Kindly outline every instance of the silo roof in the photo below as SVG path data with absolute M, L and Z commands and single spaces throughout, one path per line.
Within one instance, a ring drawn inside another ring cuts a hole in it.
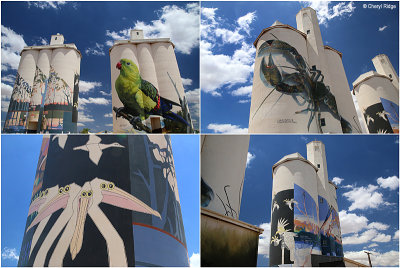
M 294 31 L 300 34 L 306 39 L 307 39 L 307 35 L 304 33 L 289 25 L 285 24 L 281 25 L 277 25 L 271 26 L 267 28 L 263 29 L 254 42 L 253 44 L 256 48 L 258 42 L 262 35 L 271 30 L 277 28 L 286 28 Z
M 379 77 L 387 79 L 391 81 L 393 80 L 389 78 L 390 77 L 378 73 L 374 71 L 370 71 L 360 75 L 353 83 L 353 94 L 356 87 L 360 84 L 370 79 L 375 77 Z
M 51 45 L 33 46 L 28 46 L 23 48 L 20 54 L 21 56 L 22 52 L 29 50 L 40 50 L 49 49 L 51 50 L 61 48 L 70 48 L 76 51 L 80 56 L 82 59 L 82 55 L 81 53 L 74 44 L 59 44 L 55 45 Z
M 272 166 L 272 170 L 273 172 L 275 168 L 283 163 L 284 163 L 289 161 L 298 160 L 302 161 L 308 164 L 312 167 L 317 171 L 318 171 L 318 168 L 308 160 L 306 159 L 298 153 L 292 153 L 294 154 L 287 155 L 282 158 Z
M 169 39 L 171 38 L 157 38 L 155 39 L 144 39 L 126 40 L 116 40 L 113 46 L 109 48 L 109 53 L 111 53 L 111 50 L 116 46 L 127 44 L 139 44 L 146 43 L 150 44 L 159 43 L 170 43 L 175 49 L 175 47 L 174 43 Z

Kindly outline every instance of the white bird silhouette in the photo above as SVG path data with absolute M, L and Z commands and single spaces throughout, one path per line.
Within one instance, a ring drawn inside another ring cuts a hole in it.
M 293 210 L 293 204 L 296 204 L 297 206 L 298 202 L 294 200 L 294 198 L 291 199 L 289 200 L 290 199 L 285 199 L 284 201 L 287 206 L 292 210 Z
M 373 124 L 374 120 L 374 119 L 368 115 L 366 116 L 367 124 L 368 125 L 369 125 L 371 121 Z
M 62 147 L 60 148 L 64 149 L 68 136 L 69 135 L 63 134 L 65 135 L 59 135 L 61 134 L 53 136 L 52 141 L 55 141 L 53 140 L 58 139 L 58 143 L 59 147 Z
M 122 208 L 154 215 L 161 218 L 160 214 L 135 197 L 119 188 L 112 182 L 96 178 L 91 181 L 86 183 L 81 187 L 74 183 L 58 189 L 58 194 L 40 207 L 40 211 L 27 229 L 27 233 L 34 226 L 60 209 L 64 209 L 50 230 L 40 248 L 35 258 L 33 266 L 44 266 L 46 257 L 49 249 L 61 232 L 63 232 L 49 260 L 49 266 L 62 266 L 64 257 L 69 248 L 73 261 L 82 248 L 86 218 L 88 214 L 105 239 L 108 251 L 109 266 L 127 266 L 125 247 L 122 239 L 107 217 L 101 210 L 99 206 L 100 203 L 105 203 Z M 38 205 L 32 203 L 30 210 L 31 213 L 37 211 Z M 36 230 L 34 236 L 40 236 L 43 229 L 36 235 Z
M 273 204 L 273 208 L 272 212 L 274 212 L 275 209 L 278 209 L 279 211 L 279 206 L 277 202 L 275 200 Z
M 110 144 L 104 144 L 99 142 L 101 142 L 101 138 L 97 136 L 93 135 L 89 135 L 89 139 L 87 143 L 86 144 L 82 146 L 74 147 L 73 150 L 81 150 L 88 151 L 89 153 L 89 157 L 92 162 L 97 165 L 102 155 L 102 151 L 105 149 L 113 147 L 120 148 L 125 148 L 125 147 L 117 142 L 114 142 Z
M 387 121 L 388 121 L 388 118 L 384 115 L 389 115 L 387 116 L 391 115 L 389 113 L 385 111 L 380 111 L 382 112 L 377 112 L 376 115 L 377 115 L 383 119 Z

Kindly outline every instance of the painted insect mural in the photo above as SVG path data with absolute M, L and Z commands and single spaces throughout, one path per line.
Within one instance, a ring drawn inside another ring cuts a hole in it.
M 260 47 L 258 51 L 258 57 L 262 57 L 260 69 L 260 76 L 261 80 L 266 87 L 272 89 L 267 95 L 256 110 L 252 118 L 253 119 L 268 98 L 275 90 L 283 94 L 288 94 L 292 96 L 296 103 L 300 106 L 307 104 L 307 108 L 294 112 L 297 114 L 311 112 L 306 129 L 310 130 L 310 126 L 315 117 L 317 117 L 318 132 L 322 133 L 321 115 L 321 111 L 327 111 L 340 121 L 343 133 L 352 133 L 352 125 L 340 115 L 335 98 L 330 89 L 324 82 L 324 75 L 314 66 L 310 67 L 296 49 L 287 43 L 278 39 L 274 34 L 275 40 L 266 40 Z

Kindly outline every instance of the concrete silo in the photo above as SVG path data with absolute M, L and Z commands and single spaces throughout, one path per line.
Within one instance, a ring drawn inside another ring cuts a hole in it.
M 201 135 L 201 142 L 201 243 L 201 266 L 257 266 L 257 261 L 258 239 L 263 230 L 257 227 L 239 220 L 240 209 L 249 142 L 250 135 Z
M 370 71 L 359 76 L 353 83 L 353 93 L 356 97 L 360 108 L 365 120 L 369 133 L 399 133 L 399 90 L 398 77 L 390 61 L 386 55 L 381 54 L 372 59 L 374 65 L 377 71 Z
M 19 258 L 18 266 L 117 266 L 121 267 L 130 266 L 190 266 L 187 250 L 171 144 L 169 136 L 142 135 L 138 136 L 98 135 L 52 135 L 44 136 L 31 198 L 26 227 Z
M 307 144 L 307 159 L 296 153 L 285 156 L 272 167 L 273 176 L 271 216 L 270 266 L 285 264 L 292 264 L 296 266 L 313 266 L 317 263 L 332 264 L 337 261 L 342 262 L 343 252 L 341 244 L 341 236 L 336 197 L 336 189 L 333 183 L 328 181 L 328 177 L 324 144 L 317 141 Z
M 315 11 L 311 8 L 304 8 L 296 15 L 297 29 L 277 21 L 270 27 L 263 30 L 254 43 L 257 50 L 254 70 L 253 87 L 249 123 L 249 133 L 348 133 L 361 131 L 352 99 L 341 59 L 341 53 L 332 48 L 323 45 L 320 29 Z
M 52 35 L 50 45 L 25 47 L 21 53 L 21 59 L 16 81 L 10 103 L 9 109 L 3 131 L 11 133 L 17 132 L 42 133 L 73 133 L 77 132 L 77 112 L 79 92 L 79 80 L 81 55 L 74 44 L 64 44 L 64 38 L 62 34 Z
M 183 85 L 175 55 L 173 43 L 167 38 L 145 39 L 142 30 L 131 30 L 131 40 L 124 40 L 116 41 L 114 45 L 109 49 L 110 53 L 112 94 L 112 106 L 116 108 L 122 108 L 123 104 L 119 97 L 115 87 L 115 83 L 121 71 L 115 67 L 123 58 L 132 61 L 138 69 L 142 79 L 148 81 L 156 87 L 160 96 L 183 106 L 183 108 L 176 106 L 171 110 L 176 113 L 181 110 L 188 111 Z M 135 132 L 137 131 L 126 118 L 113 116 L 113 131 L 118 133 Z M 165 127 L 163 117 L 157 115 L 151 115 L 141 123 L 145 125 L 152 131 L 158 132 Z M 190 118 L 190 113 L 183 116 L 191 125 Z M 115 116 L 115 111 L 113 108 L 113 113 Z

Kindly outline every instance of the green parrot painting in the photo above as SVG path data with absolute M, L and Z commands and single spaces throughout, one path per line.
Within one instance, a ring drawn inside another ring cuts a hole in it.
M 156 87 L 152 84 L 141 77 L 137 65 L 132 61 L 128 59 L 122 59 L 117 63 L 116 68 L 120 70 L 120 73 L 115 83 L 115 87 L 119 98 L 123 104 L 123 107 L 115 109 L 117 118 L 123 114 L 128 114 L 134 117 L 129 121 L 134 127 L 138 123 L 146 119 L 151 115 L 158 115 L 168 119 L 175 120 L 187 125 L 189 124 L 180 116 L 171 111 L 173 104 L 180 107 L 181 105 L 165 98 L 161 97 Z

